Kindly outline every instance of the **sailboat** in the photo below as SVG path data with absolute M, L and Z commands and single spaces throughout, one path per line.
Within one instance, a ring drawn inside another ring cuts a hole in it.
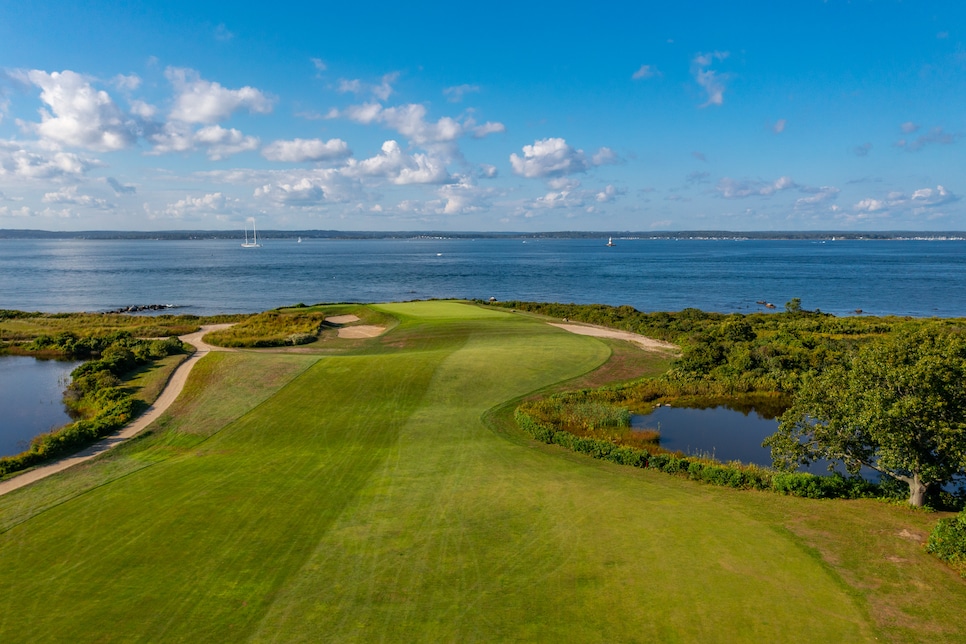
M 252 239 L 250 242 L 247 233 L 247 221 L 245 228 L 245 242 L 240 245 L 244 248 L 257 248 L 261 246 L 257 241 L 257 234 L 255 228 L 255 221 L 253 217 L 249 219 L 251 219 L 252 223 Z
M 609 247 L 611 247 L 615 246 L 612 237 L 609 237 L 607 245 Z

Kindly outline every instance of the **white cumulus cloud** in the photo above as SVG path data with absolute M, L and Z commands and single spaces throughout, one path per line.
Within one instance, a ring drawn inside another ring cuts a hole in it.
M 256 189 L 253 195 L 257 198 L 266 198 L 278 203 L 293 205 L 313 205 L 326 200 L 325 187 L 319 182 L 314 181 L 308 177 L 302 177 L 290 183 L 282 181 L 272 184 L 267 184 Z
M 43 203 L 54 204 L 64 204 L 81 206 L 100 209 L 110 209 L 112 206 L 104 199 L 78 193 L 78 187 L 75 185 L 64 187 L 55 192 L 46 192 L 42 198 Z
M 375 156 L 359 161 L 351 159 L 343 172 L 348 176 L 367 177 L 382 177 L 397 185 L 445 183 L 449 181 L 449 175 L 443 162 L 426 154 L 419 153 L 411 155 L 404 153 L 396 141 L 390 140 L 383 143 L 380 153 Z
M 25 123 L 25 127 L 47 141 L 55 144 L 86 148 L 98 151 L 113 151 L 129 147 L 136 142 L 136 123 L 122 112 L 105 91 L 94 89 L 89 77 L 68 70 L 50 73 L 39 70 L 31 70 L 22 74 L 28 81 L 42 90 L 40 97 L 47 107 L 40 110 L 41 123 Z
M 489 199 L 493 192 L 493 189 L 481 188 L 468 176 L 462 176 L 454 183 L 443 185 L 438 189 L 438 193 L 442 200 L 442 206 L 436 210 L 441 214 L 453 215 L 477 212 L 489 207 Z
M 99 161 L 85 158 L 73 153 L 64 152 L 32 151 L 26 149 L 16 142 L 0 140 L 0 175 L 21 179 L 51 180 L 67 178 L 74 178 L 84 175 L 89 169 L 103 165 Z
M 174 87 L 177 94 L 169 117 L 173 120 L 189 123 L 202 124 L 212 124 L 226 119 L 239 109 L 248 109 L 250 112 L 264 114 L 272 111 L 274 101 L 258 89 L 248 86 L 237 89 L 228 89 L 218 83 L 202 79 L 196 70 L 170 67 L 165 70 L 165 75 Z
M 451 117 L 442 117 L 434 122 L 427 120 L 427 108 L 420 104 L 408 104 L 386 108 L 378 103 L 365 103 L 360 105 L 351 106 L 342 111 L 341 115 L 351 120 L 364 125 L 378 123 L 396 131 L 416 145 L 426 145 L 452 142 L 465 135 L 470 135 L 478 138 L 505 131 L 505 127 L 502 123 L 489 122 L 479 125 L 470 117 L 461 121 Z M 338 111 L 330 116 L 338 116 Z
M 245 135 L 235 128 L 226 129 L 218 125 L 210 125 L 202 128 L 195 133 L 194 137 L 196 144 L 204 148 L 209 158 L 213 160 L 218 160 L 242 152 L 258 149 L 259 141 L 257 137 Z
M 224 128 L 218 125 L 205 126 L 196 131 L 186 124 L 179 122 L 169 122 L 159 131 L 148 137 L 155 144 L 150 153 L 156 155 L 174 152 L 185 152 L 197 149 L 203 150 L 211 160 L 219 160 L 238 153 L 257 149 L 260 143 L 257 137 L 245 135 L 235 128 Z
M 224 215 L 236 211 L 240 200 L 229 197 L 220 192 L 208 193 L 198 197 L 188 196 L 175 202 L 168 204 L 159 211 L 151 211 L 146 204 L 145 208 L 151 218 L 155 219 L 160 218 L 185 219 L 193 220 L 206 218 L 212 215 Z
M 352 154 L 346 142 L 340 139 L 332 139 L 325 141 L 318 139 L 305 139 L 297 138 L 292 140 L 277 140 L 265 146 L 262 150 L 262 156 L 271 161 L 299 163 L 309 161 L 325 161 L 344 158 Z
M 884 199 L 870 198 L 862 199 L 853 206 L 853 210 L 860 212 L 899 211 L 910 211 L 916 215 L 949 204 L 959 201 L 959 197 L 940 184 L 935 188 L 924 188 L 913 191 L 911 195 L 901 191 L 893 191 L 888 193 Z
M 885 210 L 889 205 L 884 201 L 871 198 L 865 198 L 856 203 L 853 207 L 853 210 L 867 212 L 875 212 Z
M 531 145 L 525 145 L 522 149 L 523 155 L 510 154 L 510 163 L 515 174 L 528 178 L 553 178 L 584 172 L 597 165 L 616 162 L 619 157 L 608 148 L 602 148 L 590 158 L 581 150 L 573 148 L 562 138 L 548 138 L 536 141 Z

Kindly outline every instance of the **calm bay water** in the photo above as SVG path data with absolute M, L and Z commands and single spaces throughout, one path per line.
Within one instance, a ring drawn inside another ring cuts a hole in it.
M 34 436 L 70 422 L 62 400 L 64 387 L 69 383 L 69 374 L 81 362 L 71 361 L 37 360 L 31 357 L 5 356 L 0 359 L 0 456 L 16 454 L 26 449 Z
M 244 249 L 231 240 L 0 240 L 0 308 L 45 311 L 98 311 L 132 305 L 173 304 L 186 313 L 252 312 L 297 303 L 348 301 L 371 302 L 437 298 L 488 298 L 630 305 L 643 311 L 674 311 L 689 307 L 725 312 L 761 310 L 757 300 L 773 301 L 779 309 L 791 298 L 800 297 L 804 307 L 839 314 L 867 313 L 924 316 L 966 316 L 966 241 L 842 241 L 616 240 L 616 247 L 606 248 L 606 240 L 434 239 L 400 240 L 268 240 L 259 249 Z

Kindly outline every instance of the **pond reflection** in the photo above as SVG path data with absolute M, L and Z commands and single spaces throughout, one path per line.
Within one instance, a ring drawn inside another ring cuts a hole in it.
M 632 428 L 643 429 L 660 429 L 660 444 L 663 449 L 682 452 L 686 455 L 710 457 L 724 463 L 736 460 L 746 464 L 754 464 L 768 467 L 772 466 L 770 449 L 761 446 L 764 439 L 778 431 L 779 419 L 764 417 L 753 408 L 738 411 L 724 406 L 709 408 L 658 407 L 648 415 L 632 415 Z M 819 459 L 808 466 L 800 466 L 797 471 L 823 475 L 829 474 L 828 461 Z M 879 473 L 863 467 L 860 474 L 868 480 L 879 481 Z M 845 474 L 845 468 L 840 464 L 835 470 Z
M 701 409 L 669 407 L 658 407 L 650 414 L 632 416 L 632 427 L 642 429 L 659 429 L 661 436 L 660 443 L 662 448 L 671 451 L 680 451 L 688 455 L 708 456 L 723 462 L 735 460 L 767 466 L 771 465 L 770 450 L 761 446 L 763 440 L 777 431 L 779 420 L 764 418 L 755 411 L 742 412 L 723 407 Z
M 71 421 L 63 402 L 63 391 L 69 382 L 71 371 L 82 362 L 75 361 L 39 360 L 32 357 L 16 356 L 0 356 L 0 456 L 14 455 L 27 449 L 32 438 L 39 434 L 61 426 Z

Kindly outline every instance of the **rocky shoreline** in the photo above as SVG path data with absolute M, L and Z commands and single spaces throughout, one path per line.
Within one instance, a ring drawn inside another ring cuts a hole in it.
M 150 304 L 146 305 L 133 305 L 102 312 L 105 314 L 113 314 L 134 313 L 152 311 L 162 311 L 170 309 L 178 308 L 177 305 L 167 304 Z

